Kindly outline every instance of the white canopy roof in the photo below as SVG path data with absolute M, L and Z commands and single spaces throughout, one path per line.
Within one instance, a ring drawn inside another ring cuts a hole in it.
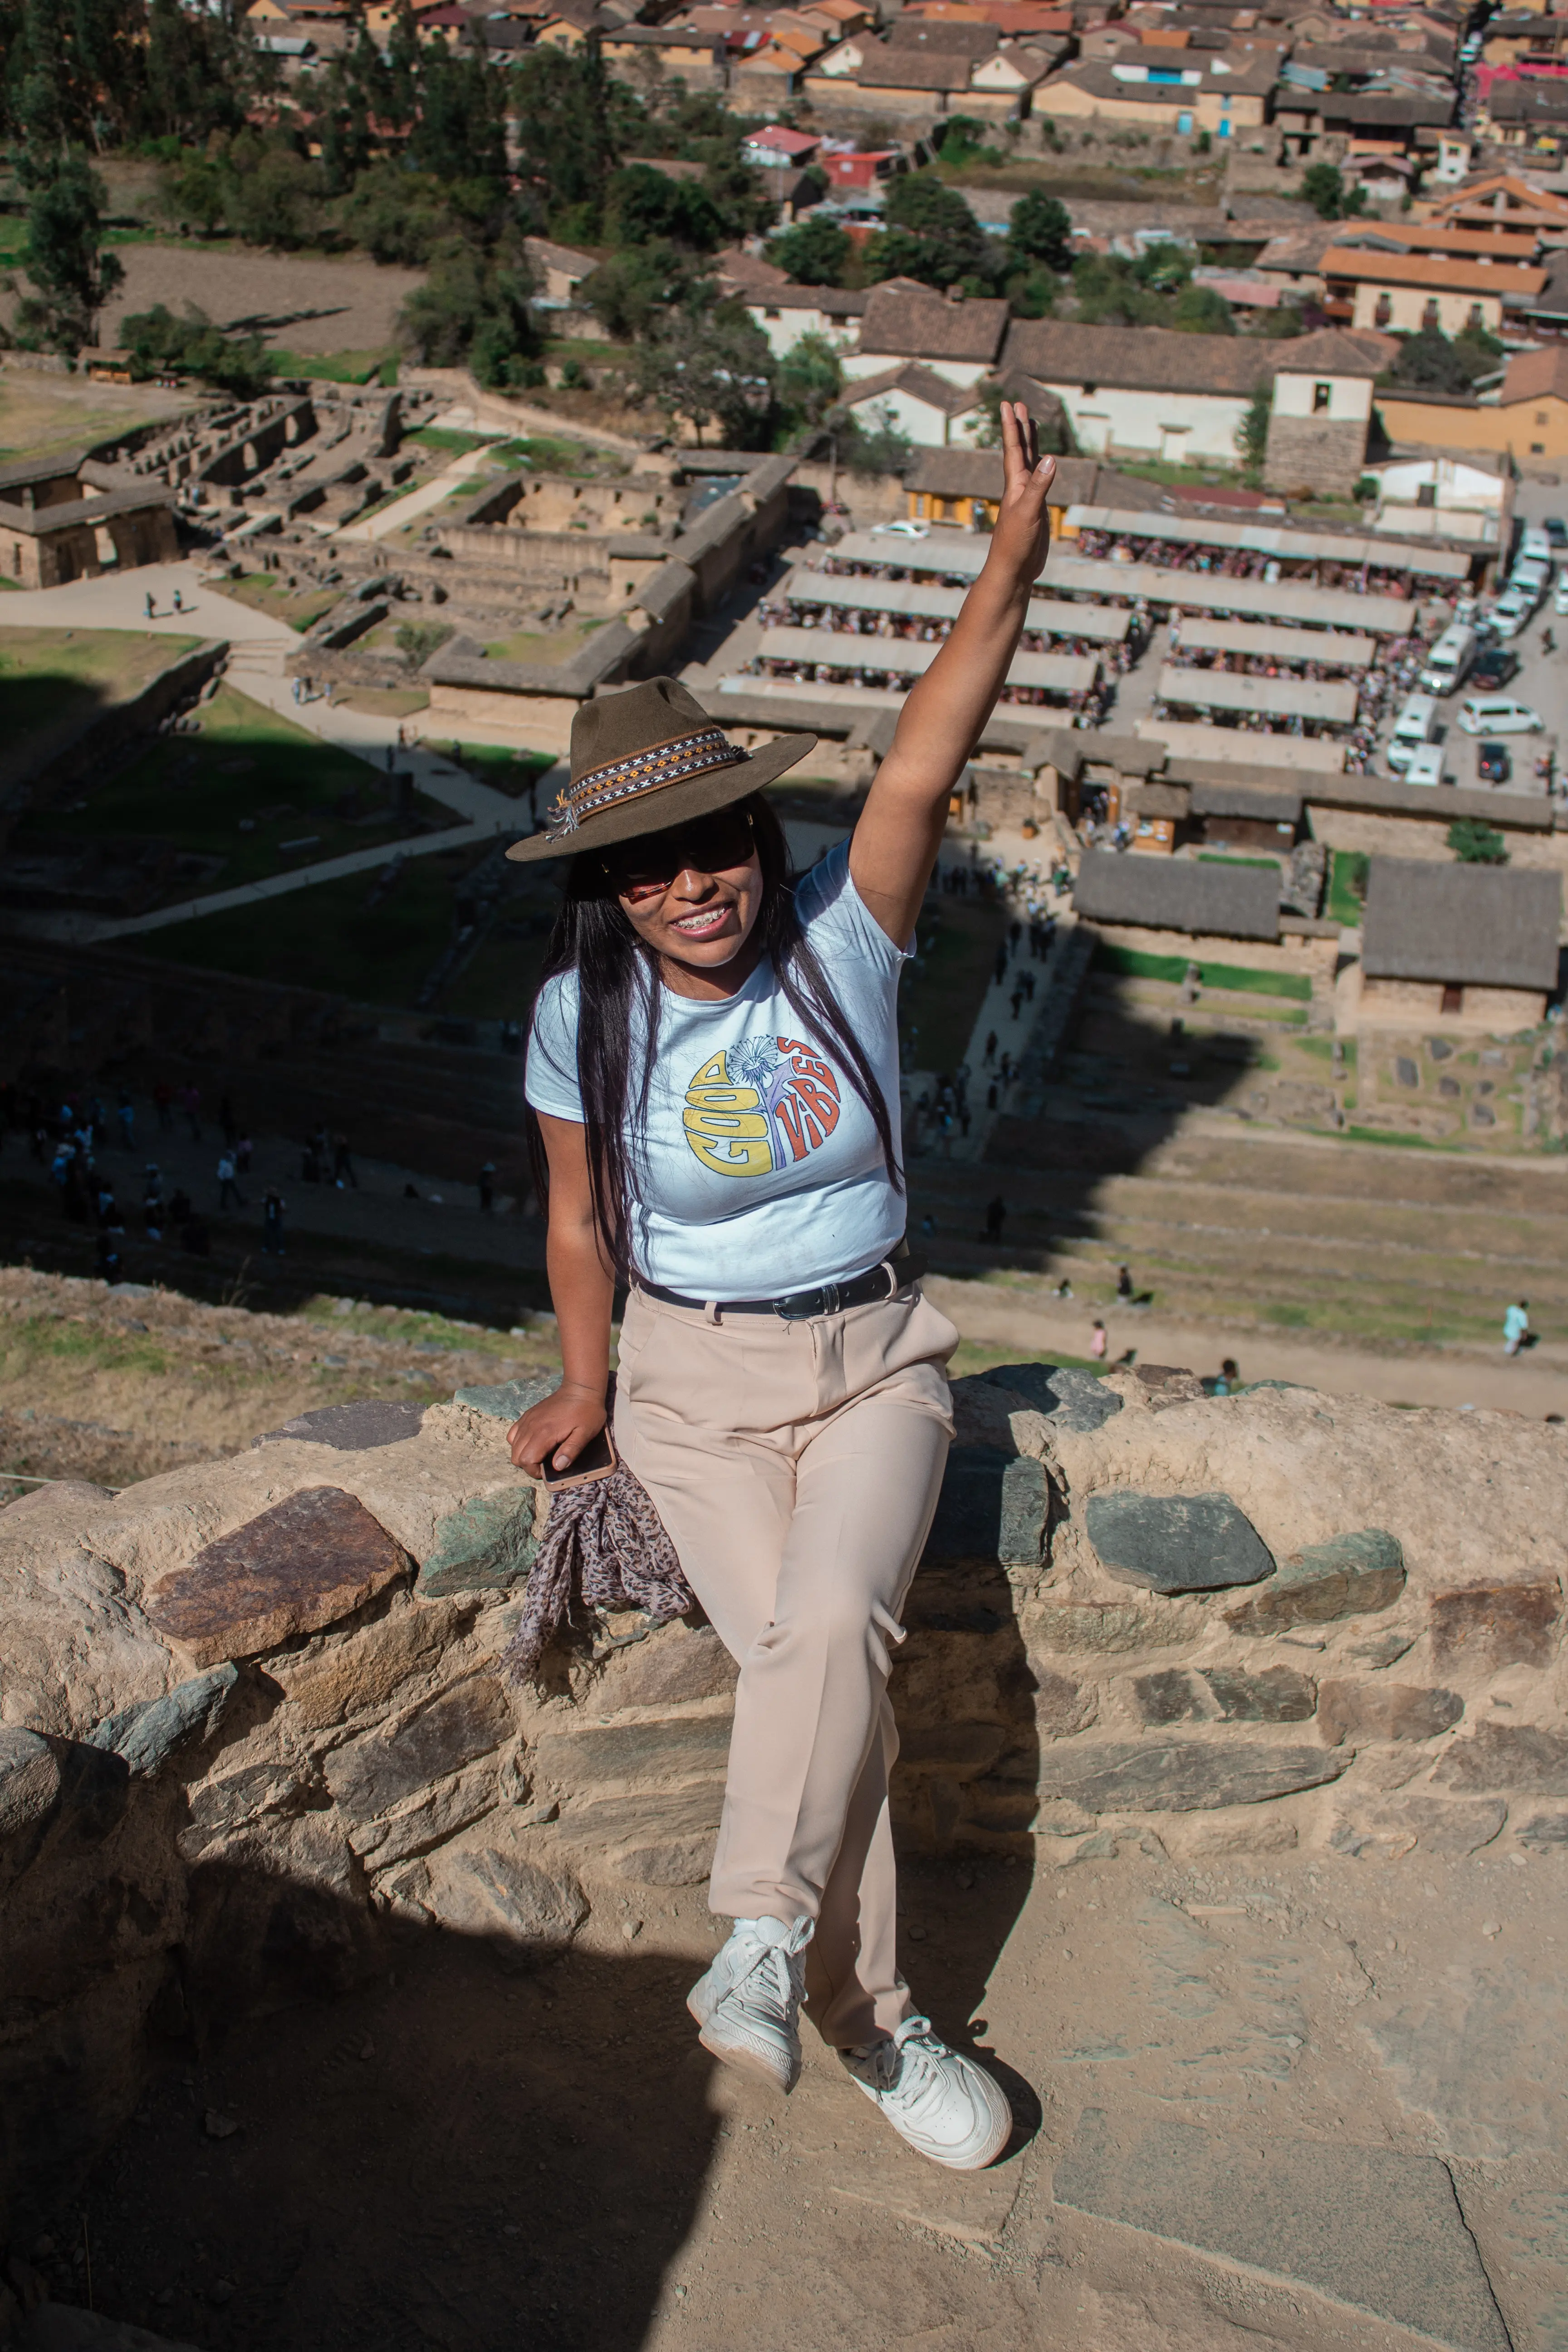
M 1142 740 L 1164 741 L 1168 760 L 1176 759 L 1286 767 L 1322 773 L 1342 773 L 1346 748 L 1340 739 L 1275 736 L 1195 721 L 1158 720 L 1145 717 L 1136 722 L 1135 731 Z
M 1179 544 L 1205 545 L 1256 552 L 1292 562 L 1322 562 L 1408 572 L 1426 577 L 1461 579 L 1468 577 L 1470 558 L 1462 552 L 1424 548 L 1410 542 L 1367 536 L 1309 532 L 1253 523 L 1227 523 L 1159 513 L 1074 505 L 1068 509 L 1067 526 Z
M 1413 602 L 1283 583 L 1273 584 L 1064 554 L 1053 547 L 1046 572 L 1046 584 L 1062 593 L 1142 598 L 1153 604 L 1342 628 L 1361 627 L 1379 635 L 1408 635 L 1416 611 Z
M 1375 640 L 1370 635 L 1201 618 L 1184 618 L 1180 626 L 1180 644 L 1184 650 L 1209 650 L 1296 663 L 1316 662 L 1338 668 L 1366 668 L 1375 656 Z
M 791 626 L 764 628 L 759 650 L 762 657 L 909 677 L 922 675 L 942 650 L 941 645 Z M 1068 656 L 1021 652 L 1016 655 L 1007 673 L 1008 684 L 1040 688 L 1063 695 L 1089 690 L 1094 685 L 1100 665 L 1096 656 Z
M 802 566 L 791 573 L 782 591 L 787 601 L 802 606 L 881 612 L 914 618 L 953 618 L 961 609 L 966 591 L 929 582 L 892 581 L 884 578 L 830 574 Z M 1087 638 L 1098 643 L 1121 644 L 1129 634 L 1132 618 L 1126 609 L 1072 604 L 1063 601 L 1035 598 L 1029 604 L 1025 626 L 1031 631 Z
M 847 533 L 832 551 L 837 559 L 897 568 L 918 573 L 971 580 L 983 569 L 989 549 L 989 535 L 931 525 L 921 539 L 868 530 Z
M 1353 724 L 1359 698 L 1354 684 L 1287 677 L 1267 678 L 1166 664 L 1161 667 L 1157 692 L 1162 699 L 1181 705 L 1280 717 L 1311 719 L 1341 725 Z

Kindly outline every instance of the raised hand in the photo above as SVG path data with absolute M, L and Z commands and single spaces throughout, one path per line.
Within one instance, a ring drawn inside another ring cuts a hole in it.
M 1056 457 L 1039 456 L 1037 425 L 1024 403 L 1004 402 L 1000 410 L 1005 483 L 1000 512 L 994 531 L 990 561 L 1028 590 L 1043 571 L 1049 542 L 1047 495 L 1056 473 Z

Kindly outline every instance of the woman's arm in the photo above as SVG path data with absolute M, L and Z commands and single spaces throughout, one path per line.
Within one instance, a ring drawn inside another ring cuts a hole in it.
M 1023 628 L 1031 590 L 1043 566 L 1048 542 L 1047 493 L 1056 472 L 1054 457 L 1038 458 L 1036 428 L 1023 404 L 1004 403 L 1000 408 L 1005 489 L 986 561 L 937 657 L 907 696 L 890 751 L 879 771 L 851 842 L 849 866 L 855 887 L 888 936 L 901 948 L 909 941 L 936 859 L 952 792 L 997 699 Z
M 593 1209 L 584 1128 L 580 1124 L 539 1113 L 550 1172 L 546 1266 L 560 1331 L 563 1374 L 559 1391 L 524 1413 L 508 1433 L 513 1464 L 537 1478 L 546 1458 L 563 1471 L 605 1426 L 614 1279 L 602 1253 Z

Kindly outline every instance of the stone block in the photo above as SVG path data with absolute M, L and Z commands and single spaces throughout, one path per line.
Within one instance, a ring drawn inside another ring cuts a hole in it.
M 1295 1625 L 1327 1622 L 1386 1607 L 1398 1598 L 1406 1580 L 1403 1553 L 1397 1539 L 1384 1530 L 1370 1528 L 1345 1534 L 1287 1557 L 1266 1590 L 1226 1613 L 1227 1624 L 1240 1633 L 1267 1635 L 1282 1632 Z
M 58 1803 L 63 1784 L 58 1752 L 60 1743 L 29 1730 L 0 1726 L 0 1843 L 6 1843 L 45 1822 Z
M 1000 1563 L 1005 1568 L 1037 1569 L 1046 1558 L 1050 1485 L 1043 1465 L 1029 1457 L 1009 1455 L 997 1446 L 955 1445 L 950 1453 L 938 1507 L 921 1560 L 928 1566 Z
M 71 1855 L 100 1843 L 122 1820 L 128 1801 L 129 1769 L 123 1759 L 84 1743 L 13 1727 L 0 1727 L 0 1856 L 13 1874 L 29 1866 L 47 1842 L 53 1851 Z
M 692 1628 L 679 1620 L 617 1650 L 606 1663 L 590 1695 L 596 1712 L 612 1713 L 625 1706 L 670 1705 L 728 1695 L 733 1691 L 739 1675 L 736 1664 L 711 1627 Z
M 1085 1511 L 1089 1538 L 1103 1565 L 1119 1579 L 1166 1594 L 1209 1591 L 1256 1583 L 1274 1573 L 1273 1559 L 1250 1522 L 1227 1494 L 1213 1492 L 1189 1496 L 1157 1496 L 1121 1490 L 1089 1496 Z
M 426 1410 L 425 1404 L 405 1401 L 368 1399 L 310 1411 L 254 1439 L 252 1446 L 293 1440 L 321 1444 L 339 1451 L 361 1453 L 401 1443 L 419 1435 Z
M 500 1767 L 492 1755 L 431 1789 L 388 1821 L 358 1822 L 349 1832 L 349 1843 L 354 1853 L 379 1873 L 425 1852 L 452 1837 L 495 1808 L 500 1793 Z
M 1483 1583 L 1435 1595 L 1429 1612 L 1434 1659 L 1439 1668 L 1469 1667 L 1489 1674 L 1516 1663 L 1541 1669 L 1550 1667 L 1555 1652 L 1562 1599 L 1554 1581 L 1524 1583 Z
M 135 1704 L 103 1720 L 89 1735 L 89 1744 L 122 1756 L 133 1777 L 152 1778 L 185 1746 L 207 1739 L 217 1728 L 238 1680 L 237 1669 L 226 1662 L 181 1684 L 162 1697 Z
M 536 1554 L 536 1488 L 521 1477 L 517 1491 L 474 1496 L 437 1523 L 434 1544 L 421 1564 L 415 1589 L 421 1599 L 437 1598 L 465 1591 L 504 1591 L 526 1576 Z
M 978 1376 L 984 1383 L 1017 1395 L 1047 1421 L 1074 1433 L 1090 1434 L 1122 1409 L 1122 1399 L 1098 1376 L 1079 1369 L 1057 1366 L 1047 1362 L 1027 1362 L 994 1367 Z
M 321 1788 L 310 1765 L 294 1759 L 279 1759 L 256 1762 L 196 1787 L 189 1794 L 190 1827 L 180 1836 L 181 1852 L 191 1859 L 216 1837 L 270 1815 L 300 1811 L 310 1790 Z
M 200 1667 L 265 1653 L 300 1634 L 316 1632 L 349 1615 L 406 1574 L 407 1561 L 401 1549 L 356 1498 L 337 1487 L 303 1489 L 197 1553 L 187 1566 L 158 1579 L 146 1595 L 146 1615 L 156 1630 L 185 1651 Z
M 1517 1833 L 1521 1843 L 1539 1849 L 1552 1849 L 1568 1847 L 1568 1813 L 1536 1815 L 1519 1828 Z
M 332 1727 L 355 1715 L 384 1705 L 403 1682 L 437 1663 L 451 1638 L 462 1614 L 458 1602 L 412 1605 L 405 1601 L 383 1616 L 344 1636 L 335 1636 L 303 1657 L 276 1662 L 270 1671 L 298 1711 L 299 1725 L 308 1733 Z
M 493 1751 L 513 1732 L 512 1710 L 501 1682 L 493 1675 L 476 1675 L 446 1688 L 388 1730 L 368 1734 L 331 1752 L 323 1765 L 327 1784 L 339 1807 L 351 1821 L 367 1821 L 390 1811 L 429 1784 Z
M 1348 1738 L 1367 1741 L 1429 1740 L 1452 1727 L 1464 1713 L 1463 1698 L 1452 1691 L 1388 1682 L 1364 1683 L 1347 1680 L 1324 1680 L 1319 1688 L 1319 1718 L 1323 1738 L 1335 1747 Z
M 531 1753 L 535 1775 L 563 1798 L 575 1791 L 619 1787 L 678 1788 L 697 1780 L 722 1779 L 728 1755 L 732 1718 L 727 1714 L 586 1726 L 576 1732 L 550 1732 L 542 1737 Z
M 1218 1859 L 1238 1854 L 1284 1853 L 1296 1849 L 1300 1838 L 1296 1823 L 1287 1818 L 1253 1807 L 1232 1813 L 1222 1811 L 1162 1820 L 1159 1836 L 1173 1858 L 1185 1862 Z
M 1480 1724 L 1468 1739 L 1453 1744 L 1440 1760 L 1435 1776 L 1436 1781 L 1459 1791 L 1568 1797 L 1568 1734 L 1531 1727 L 1511 1727 L 1489 1722 Z
M 1391 1630 L 1351 1646 L 1346 1654 L 1352 1662 L 1370 1671 L 1382 1671 L 1405 1654 L 1414 1645 L 1416 1635 Z
M 1237 1668 L 1222 1667 L 1201 1670 L 1223 1718 L 1227 1721 L 1290 1722 L 1310 1719 L 1317 1702 L 1317 1689 L 1311 1679 L 1282 1664 L 1254 1673 Z
M 709 1876 L 722 1808 L 723 1784 L 717 1781 L 660 1796 L 627 1796 L 567 1806 L 558 1824 L 562 1842 L 580 1865 L 604 1867 L 641 1885 L 675 1887 L 699 1884 Z
M 1158 1611 L 1131 1602 L 1079 1602 L 1047 1600 L 1027 1606 L 1020 1621 L 1031 1663 L 1038 1651 L 1059 1653 L 1087 1652 L 1097 1656 L 1116 1656 L 1185 1643 L 1196 1633 L 1189 1612 Z
M 1058 2203 L 1303 2284 L 1350 2306 L 1466 2352 L 1510 2352 L 1510 2341 L 1447 2168 L 1437 2157 L 1354 2145 L 1344 2137 L 1310 2140 L 1266 2137 L 1250 2146 L 1241 2164 L 1231 2136 L 1166 2119 L 1113 2126 L 1104 2111 L 1089 2108 L 1054 2172 Z
M 944 1627 L 939 1630 L 923 1623 L 913 1626 L 894 1656 L 890 1691 L 900 1728 L 942 1725 L 957 1715 L 970 1719 L 1001 1721 L 1005 1712 L 1000 1677 L 1007 1657 L 1007 1634 Z
M 1264 1801 L 1316 1787 L 1338 1778 L 1352 1759 L 1347 1751 L 1278 1746 L 1243 1740 L 1152 1739 L 1052 1747 L 1040 1759 L 1040 1794 L 1069 1800 L 1098 1814 L 1115 1811 L 1196 1811 Z
M 1036 1730 L 1041 1738 L 1056 1739 L 1072 1736 L 1091 1727 L 1099 1714 L 1099 1696 L 1094 1688 L 1052 1671 L 1037 1668 L 1034 1672 L 1035 1689 L 1033 1712 Z
M 1200 1691 L 1192 1675 L 1184 1669 L 1172 1668 L 1132 1678 L 1131 1690 L 1134 1705 L 1142 1722 L 1152 1726 L 1204 1717 L 1205 1711 Z
M 515 1841 L 487 1822 L 414 1866 L 427 1874 L 421 1903 L 444 1927 L 490 1941 L 501 1958 L 525 1963 L 567 1947 L 589 1912 L 581 1887 L 568 1871 L 548 1871 L 520 1850 Z
M 1508 1817 L 1506 1804 L 1498 1800 L 1466 1801 L 1416 1795 L 1381 1803 L 1358 1801 L 1349 1809 L 1350 1825 L 1399 1853 L 1420 1847 L 1424 1853 L 1448 1857 L 1466 1856 L 1489 1844 L 1500 1832 Z
M 481 1384 L 461 1387 L 454 1392 L 453 1402 L 510 1425 L 533 1405 L 553 1393 L 559 1386 L 559 1374 L 549 1371 L 498 1384 Z
M 1008 1736 L 1003 1725 L 953 1721 L 942 1727 L 900 1730 L 899 1768 L 913 1771 L 937 1770 L 961 1780 L 984 1775 L 996 1761 Z

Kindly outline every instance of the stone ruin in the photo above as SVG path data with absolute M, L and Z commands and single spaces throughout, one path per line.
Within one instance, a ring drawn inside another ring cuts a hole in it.
M 555 1953 L 635 1886 L 685 1887 L 704 1879 L 719 1815 L 735 1669 L 706 1626 L 595 1615 L 548 1654 L 538 1687 L 513 1691 L 498 1670 L 543 1523 L 542 1494 L 510 1466 L 504 1431 L 543 1382 L 462 1390 L 445 1405 L 365 1402 L 304 1414 L 234 1459 L 175 1470 L 114 1495 L 87 1485 L 47 1486 L 0 1512 L 5 1616 L 0 1745 L 0 2198 L 20 2239 L 131 2115 L 163 2046 L 266 2005 L 350 1986 L 381 1967 L 402 1932 L 446 1928 L 488 1943 L 508 1967 Z M 1495 1412 L 1405 1411 L 1276 1383 L 1210 1399 L 1192 1374 L 1144 1367 L 1105 1378 L 1026 1362 L 956 1382 L 957 1439 L 893 1673 L 902 1745 L 894 1796 L 905 1851 L 1011 1853 L 1058 1869 L 1131 1845 L 1181 1858 L 1327 1846 L 1373 1869 L 1403 1855 L 1568 1847 L 1568 1743 L 1562 1678 L 1564 1430 Z

